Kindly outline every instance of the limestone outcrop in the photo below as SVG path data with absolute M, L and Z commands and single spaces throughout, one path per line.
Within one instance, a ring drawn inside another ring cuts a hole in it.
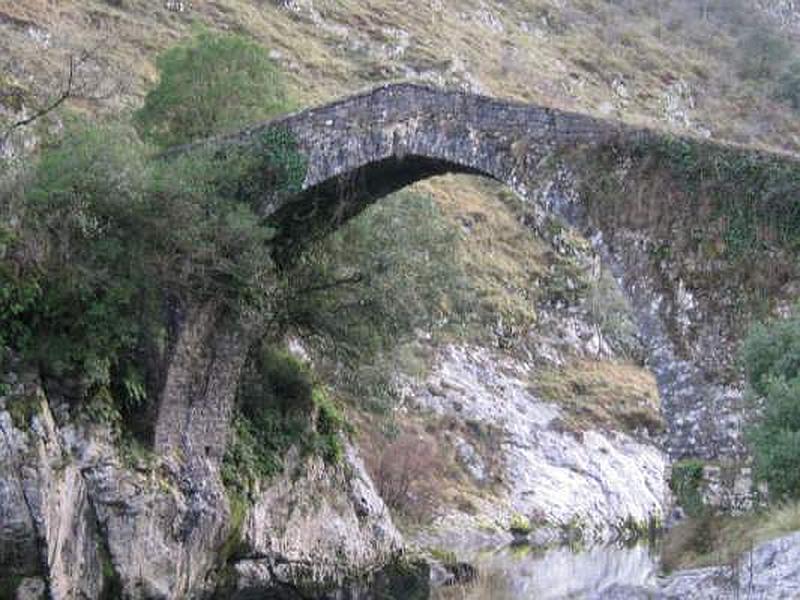
M 19 598 L 148 598 L 206 598 L 229 583 L 231 572 L 240 575 L 235 584 L 239 590 L 335 583 L 387 564 L 400 550 L 401 541 L 353 446 L 348 446 L 343 462 L 336 467 L 296 457 L 284 478 L 264 487 L 263 495 L 244 513 L 244 526 L 233 522 L 229 500 L 216 463 L 183 462 L 175 455 L 158 456 L 121 444 L 111 425 L 88 421 L 55 394 L 48 397 L 34 376 L 13 384 L 0 399 L 0 578 L 5 590 L 16 590 Z M 224 548 L 237 545 L 237 555 L 226 556 Z M 323 574 L 319 568 L 322 560 L 328 567 Z

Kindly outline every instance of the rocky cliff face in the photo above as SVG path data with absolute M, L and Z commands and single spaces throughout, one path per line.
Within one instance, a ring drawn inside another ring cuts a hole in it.
M 13 592 L 16 585 L 24 583 L 27 597 L 43 597 L 46 589 L 53 597 L 99 597 L 104 585 L 104 547 L 100 544 L 98 519 L 88 493 L 88 487 L 78 466 L 69 459 L 44 396 L 36 383 L 22 383 L 15 386 L 13 406 L 8 395 L 3 398 L 0 426 L 3 435 L 1 455 L 0 501 L 3 547 L 0 563 L 6 592 Z
M 299 588 L 305 585 L 330 585 L 387 563 L 400 550 L 400 540 L 354 449 L 348 446 L 343 464 L 335 468 L 296 458 L 286 476 L 266 487 L 254 504 L 234 519 L 215 464 L 193 472 L 172 458 L 132 454 L 130 447 L 121 446 L 110 425 L 93 423 L 75 412 L 54 394 L 48 397 L 34 377 L 26 382 L 14 382 L 0 399 L 1 456 L 0 477 L 0 568 L 4 593 L 23 598 L 97 598 L 103 597 L 160 598 L 206 597 L 220 586 L 234 586 L 237 591 Z
M 236 573 L 236 590 L 250 593 L 254 590 L 269 591 L 270 587 L 306 589 L 306 593 L 340 587 L 348 577 L 357 578 L 367 573 L 380 570 L 402 550 L 402 539 L 392 523 L 384 503 L 377 494 L 359 456 L 353 446 L 347 446 L 343 465 L 338 469 L 327 468 L 321 459 L 314 459 L 307 465 L 297 456 L 289 457 L 285 475 L 267 485 L 244 521 L 240 550 L 232 566 Z M 298 479 L 293 475 L 301 467 L 306 474 Z
M 442 511 L 431 529 L 416 537 L 424 545 L 448 548 L 463 546 L 495 546 L 512 541 L 513 519 L 522 517 L 530 525 L 529 541 L 540 546 L 576 538 L 588 543 L 633 537 L 663 520 L 667 495 L 664 478 L 666 457 L 643 429 L 637 438 L 629 433 L 590 427 L 584 430 L 564 429 L 565 409 L 539 398 L 528 381 L 537 377 L 531 365 L 485 349 L 450 345 L 442 350 L 435 368 L 424 383 L 408 385 L 406 392 L 409 410 L 432 413 L 469 424 L 467 429 L 487 431 L 497 439 L 496 474 L 500 482 L 494 489 L 494 497 L 474 498 L 477 509 L 470 514 L 462 511 Z M 477 448 L 474 440 L 456 435 L 452 439 L 458 458 L 478 485 L 485 484 L 490 475 L 488 464 L 493 459 Z

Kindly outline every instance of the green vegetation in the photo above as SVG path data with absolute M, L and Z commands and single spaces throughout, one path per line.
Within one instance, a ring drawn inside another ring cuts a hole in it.
M 392 346 L 416 328 L 433 329 L 449 321 L 466 318 L 470 300 L 466 277 L 456 258 L 457 233 L 445 220 L 432 198 L 426 195 L 403 192 L 368 209 L 305 254 L 291 275 L 293 289 L 298 293 L 290 299 L 289 320 L 298 327 L 336 343 L 336 350 L 342 356 L 372 356 Z
M 3 575 L 0 579 L 0 598 L 5 599 L 10 599 L 15 598 L 17 589 L 24 579 L 25 575 L 8 574 L 10 575 Z
M 723 251 L 733 259 L 745 254 L 758 252 L 777 246 L 793 251 L 800 251 L 800 205 L 796 200 L 796 192 L 800 187 L 800 163 L 783 157 L 742 151 L 735 149 L 668 137 L 655 142 L 646 143 L 643 149 L 649 161 L 666 166 L 687 194 L 700 196 L 699 200 L 710 204 L 711 220 L 716 220 L 724 243 Z
M 770 498 L 774 501 L 800 498 L 800 314 L 795 313 L 791 318 L 755 326 L 743 345 L 742 357 L 751 391 L 755 397 L 763 400 L 763 412 L 750 429 L 749 436 L 754 452 L 755 475 L 768 484 Z
M 795 501 L 774 506 L 766 510 L 750 512 L 735 516 L 708 514 L 702 518 L 686 519 L 668 531 L 662 546 L 662 565 L 667 572 L 677 569 L 692 568 L 723 564 L 734 564 L 744 553 L 760 543 L 800 530 L 800 503 Z
M 4 348 L 13 341 L 18 344 L 26 346 L 31 343 L 31 330 L 23 316 L 33 309 L 41 295 L 41 289 L 35 277 L 27 277 L 16 272 L 12 267 L 9 261 L 2 260 L 4 253 L 0 251 L 0 277 L 7 284 L 0 287 L 0 348 Z M 0 246 L 6 246 L 14 243 L 14 238 L 3 230 L 0 225 Z
M 627 218 L 634 226 L 644 219 L 661 219 L 660 232 L 669 233 L 668 229 L 679 225 L 687 227 L 678 241 L 712 256 L 721 255 L 733 260 L 749 258 L 771 249 L 800 250 L 800 206 L 796 201 L 796 191 L 800 186 L 800 163 L 785 157 L 757 153 L 684 138 L 652 136 L 631 147 L 610 147 L 591 158 L 596 161 L 584 186 L 593 211 L 600 218 L 605 211 L 609 218 Z M 673 215 L 668 219 L 652 204 L 649 214 L 642 214 L 643 207 L 629 204 L 633 198 L 638 202 L 658 202 L 668 206 Z M 680 200 L 683 205 L 677 211 L 674 203 L 664 203 L 662 193 Z M 627 160 L 631 161 L 629 175 L 623 178 L 618 168 Z M 636 193 L 632 185 L 647 185 L 649 194 Z M 689 222 L 702 214 L 704 226 L 700 229 Z
M 664 571 L 668 573 L 676 569 L 694 566 L 705 566 L 727 562 L 732 556 L 738 556 L 738 551 L 734 551 L 730 542 L 735 541 L 726 538 L 722 533 L 722 524 L 726 521 L 725 517 L 708 513 L 700 517 L 685 519 L 669 529 L 662 546 L 661 564 Z M 735 540 L 738 547 L 739 540 Z
M 31 419 L 39 412 L 41 405 L 41 399 L 35 396 L 27 396 L 19 397 L 9 396 L 6 400 L 6 406 L 13 423 L 16 428 L 25 431 L 31 424 Z
M 770 505 L 769 509 L 738 516 L 716 514 L 703 506 L 700 489 L 704 463 L 694 460 L 682 461 L 674 465 L 670 486 L 690 518 L 670 531 L 664 545 L 663 559 L 666 569 L 682 568 L 732 562 L 757 543 L 800 529 L 800 398 L 800 317 L 796 314 L 790 318 L 754 326 L 743 345 L 742 360 L 753 399 L 763 403 L 762 415 L 750 428 L 748 436 L 752 444 L 756 479 L 768 483 Z
M 796 193 L 800 186 L 800 162 L 788 157 L 770 155 L 683 138 L 645 136 L 633 144 L 612 144 L 599 152 L 571 155 L 581 176 L 580 184 L 592 224 L 612 236 L 607 241 L 612 244 L 614 232 L 630 230 L 644 232 L 649 240 L 650 261 L 639 268 L 669 288 L 679 281 L 690 293 L 703 293 L 703 303 L 715 314 L 714 319 L 731 334 L 744 337 L 748 324 L 767 317 L 776 298 L 786 291 L 786 284 L 800 275 L 800 207 Z M 731 364 L 725 367 L 725 377 L 733 383 L 740 374 Z M 675 339 L 688 339 L 685 334 L 675 330 Z M 670 272 L 670 280 L 664 280 L 664 272 Z
M 128 258 L 144 251 L 144 228 L 140 229 L 143 213 L 142 178 L 145 168 L 142 147 L 132 130 L 123 126 L 96 125 L 70 128 L 59 142 L 43 153 L 25 195 L 27 237 L 20 239 L 20 253 L 26 250 L 25 245 L 46 244 L 47 252 L 32 263 L 10 260 L 7 269 L 17 269 L 17 278 L 23 288 L 39 290 L 34 300 L 6 326 L 12 331 L 25 327 L 28 331 L 11 342 L 11 347 L 56 376 L 81 374 L 84 389 L 111 385 L 111 368 L 123 363 L 125 354 L 133 350 L 144 325 L 130 317 L 139 314 L 136 304 L 145 305 L 151 298 L 150 280 L 143 271 L 146 262 L 132 261 Z
M 684 459 L 673 464 L 671 476 L 669 483 L 671 491 L 675 496 L 677 502 L 684 510 L 689 517 L 697 518 L 705 515 L 707 509 L 704 503 L 702 490 L 704 466 L 703 461 L 696 459 Z
M 533 531 L 533 527 L 529 519 L 523 515 L 518 514 L 514 514 L 509 525 L 509 530 L 512 534 L 517 535 L 525 536 L 529 534 Z
M 224 543 L 218 553 L 218 562 L 222 565 L 226 565 L 240 553 L 242 549 L 242 538 L 245 520 L 249 506 L 247 499 L 229 489 L 228 497 L 230 509 L 229 528 L 229 532 Z
M 86 417 L 128 428 L 145 438 L 157 391 L 159 362 L 170 342 L 170 310 L 213 301 L 230 315 L 260 307 L 274 287 L 268 243 L 276 232 L 259 218 L 257 211 L 266 198 L 296 190 L 306 170 L 290 136 L 280 129 L 266 132 L 246 147 L 200 148 L 161 159 L 123 117 L 90 124 L 71 118 L 62 136 L 45 147 L 32 169 L 16 174 L 13 182 L 4 181 L 0 212 L 6 218 L 0 232 L 0 344 L 48 376 L 70 381 L 71 392 Z M 240 36 L 203 34 L 164 55 L 162 82 L 148 94 L 146 106 L 135 118 L 143 135 L 163 144 L 212 133 L 212 127 L 240 125 L 242 119 L 262 117 L 287 108 L 284 91 L 263 50 Z M 229 86 L 246 80 L 239 101 L 231 102 Z M 187 80 L 192 82 L 183 96 L 176 95 Z
M 289 104 L 281 74 L 270 59 L 266 48 L 240 35 L 203 33 L 164 52 L 158 59 L 159 81 L 157 86 L 147 94 L 143 108 L 136 114 L 136 122 L 144 138 L 166 148 L 245 126 L 287 110 Z
M 222 465 L 222 476 L 228 490 L 241 497 L 249 497 L 260 481 L 268 479 L 283 470 L 286 453 L 295 446 L 302 455 L 319 455 L 328 463 L 335 464 L 341 461 L 344 449 L 342 436 L 351 432 L 341 411 L 313 376 L 308 367 L 291 355 L 264 344 L 254 351 L 239 387 L 231 437 Z
M 395 364 L 416 362 L 413 357 L 396 355 L 403 343 L 412 340 L 415 330 L 434 331 L 459 329 L 469 317 L 473 299 L 465 272 L 457 256 L 458 236 L 454 227 L 447 222 L 431 196 L 410 192 L 403 192 L 372 206 L 302 255 L 288 275 L 285 317 L 286 324 L 306 337 L 310 336 L 336 366 L 331 374 L 338 386 L 360 402 L 379 409 L 391 404 L 392 388 L 389 380 Z

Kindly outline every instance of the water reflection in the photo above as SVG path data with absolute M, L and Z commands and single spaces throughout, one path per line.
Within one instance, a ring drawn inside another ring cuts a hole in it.
M 531 599 L 544 600 L 616 597 L 625 589 L 634 597 L 636 590 L 641 590 L 654 583 L 658 570 L 658 557 L 656 548 L 645 543 L 633 546 L 599 546 L 575 552 L 566 546 L 545 551 L 536 551 L 529 548 L 506 548 L 495 552 L 473 556 L 471 562 L 479 569 L 479 580 L 467 586 L 455 586 L 436 590 L 432 597 L 437 600 L 510 600 Z

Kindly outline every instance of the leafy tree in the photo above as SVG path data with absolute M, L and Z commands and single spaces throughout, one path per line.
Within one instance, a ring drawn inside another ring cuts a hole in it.
M 258 217 L 257 209 L 267 198 L 296 189 L 306 170 L 288 133 L 272 129 L 246 147 L 200 148 L 163 158 L 156 157 L 132 125 L 120 119 L 110 123 L 71 123 L 59 140 L 43 149 L 37 163 L 24 174 L 25 186 L 2 186 L 14 190 L 13 198 L 2 197 L 0 215 L 15 213 L 15 226 L 0 226 L 0 345 L 43 367 L 48 374 L 81 382 L 76 392 L 85 399 L 101 395 L 121 400 L 123 409 L 138 410 L 147 398 L 153 401 L 160 376 L 156 371 L 168 339 L 170 306 L 201 303 L 211 299 L 229 313 L 260 303 L 271 284 L 268 242 L 275 232 Z M 157 88 L 136 120 L 141 130 L 162 143 L 176 141 L 163 136 L 192 136 L 179 128 L 212 110 L 208 103 L 223 84 L 236 90 L 238 78 L 248 79 L 243 92 L 250 95 L 241 107 L 232 97 L 206 120 L 201 136 L 212 133 L 211 128 L 270 111 L 285 94 L 277 78 L 252 73 L 264 50 L 236 36 L 204 35 L 164 56 L 164 87 Z M 199 85 L 204 82 L 212 87 L 210 95 L 169 96 L 180 91 L 176 76 Z M 257 82 L 267 99 L 256 108 Z M 176 71 L 179 57 L 186 72 Z M 183 104 L 170 106 L 166 96 Z
M 749 383 L 753 392 L 764 400 L 763 413 L 748 433 L 754 452 L 756 475 L 768 483 L 771 496 L 776 499 L 800 498 L 800 314 L 789 319 L 755 327 L 747 338 L 743 348 L 743 356 Z
M 416 328 L 432 329 L 450 321 L 458 321 L 466 316 L 474 299 L 467 287 L 467 279 L 457 257 L 458 233 L 446 220 L 431 197 L 404 191 L 372 206 L 308 251 L 289 275 L 289 292 L 286 312 L 289 323 L 334 344 L 339 355 L 364 358 L 392 347 Z
M 32 330 L 28 340 L 16 340 L 18 349 L 32 354 L 55 374 L 78 371 L 84 375 L 88 386 L 109 383 L 111 366 L 120 355 L 134 346 L 139 333 L 137 323 L 129 317 L 139 312 L 135 307 L 147 293 L 145 262 L 137 259 L 145 250 L 143 210 L 147 200 L 142 192 L 145 169 L 143 146 L 132 129 L 126 126 L 101 124 L 90 126 L 72 126 L 59 142 L 42 154 L 26 197 L 28 227 L 26 235 L 41 239 L 47 249 L 36 269 L 40 296 L 22 317 Z
M 266 244 L 274 233 L 256 214 L 254 200 L 242 192 L 242 187 L 259 161 L 242 154 L 218 155 L 207 149 L 179 155 L 171 160 L 155 162 L 151 167 L 146 192 L 150 203 L 147 212 L 148 226 L 144 234 L 149 240 L 148 255 L 158 280 L 168 289 L 183 299 L 201 301 L 216 297 L 234 306 L 241 300 L 253 299 L 251 288 L 271 262 Z
M 289 103 L 281 75 L 263 47 L 240 35 L 203 33 L 165 52 L 158 58 L 159 82 L 146 96 L 143 108 L 136 113 L 136 121 L 144 138 L 164 147 L 185 143 L 237 128 L 288 110 Z
M 800 376 L 800 314 L 791 318 L 766 324 L 759 324 L 753 327 L 743 346 L 743 358 L 748 381 L 753 390 L 758 394 L 765 396 L 769 393 L 770 386 L 777 381 L 790 381 Z

